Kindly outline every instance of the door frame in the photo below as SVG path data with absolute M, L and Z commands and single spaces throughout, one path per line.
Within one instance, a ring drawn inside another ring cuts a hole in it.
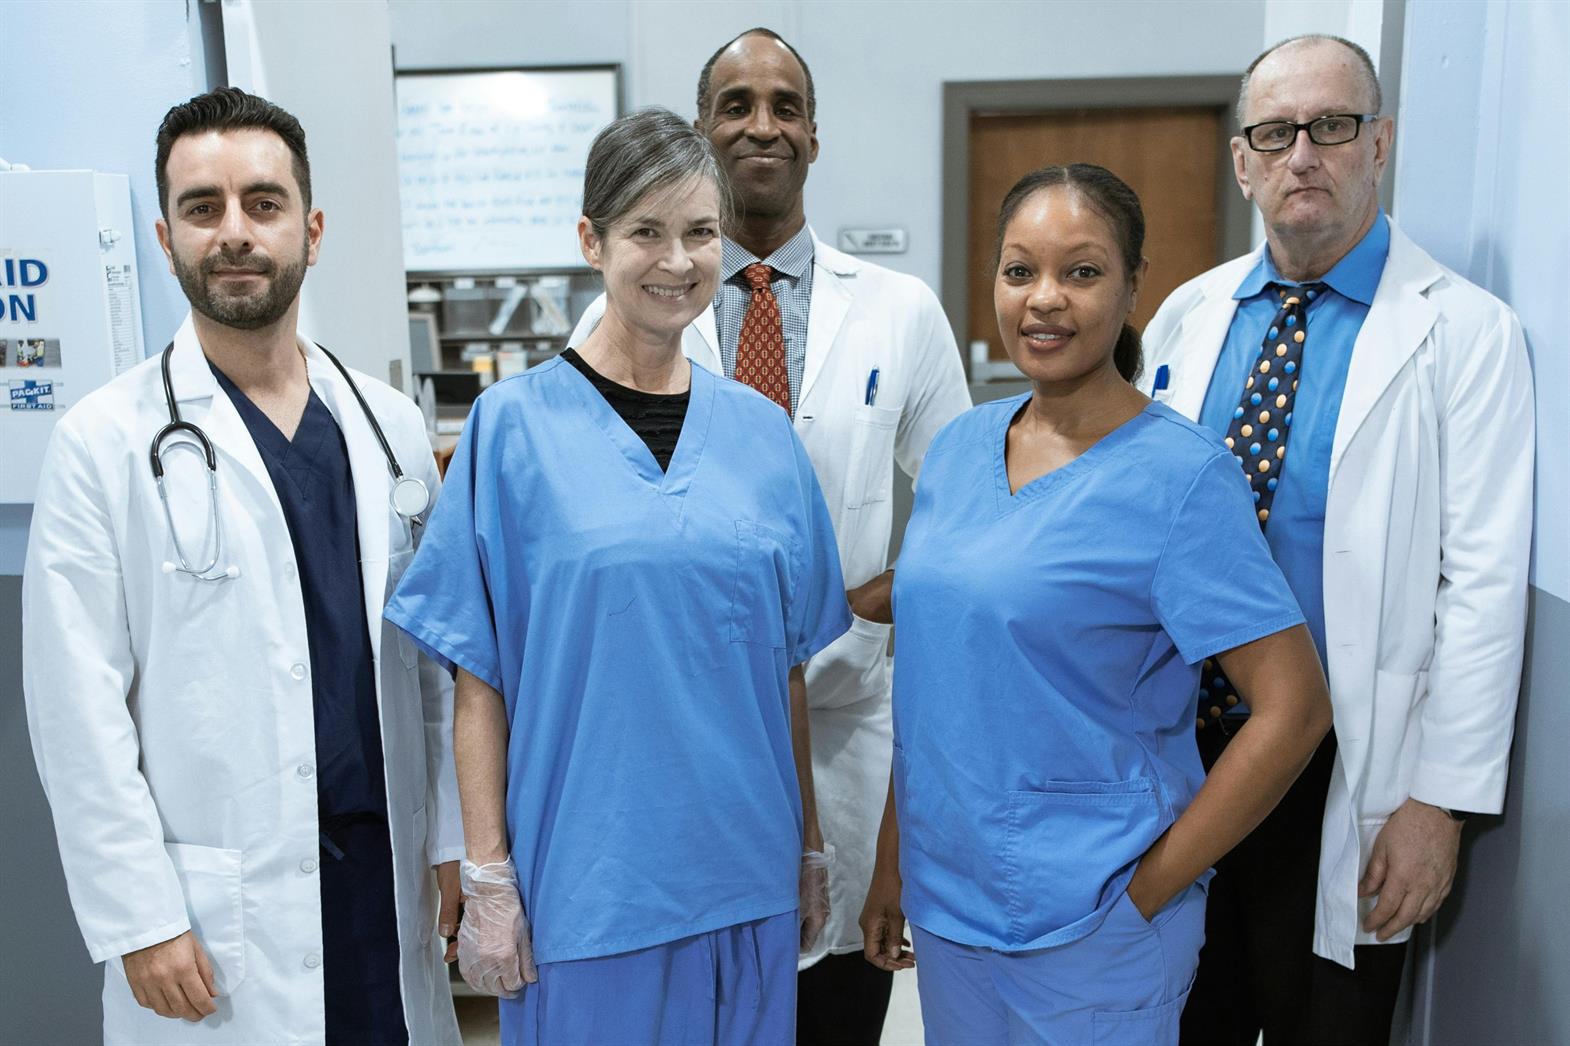
M 1251 245 L 1251 208 L 1235 185 L 1230 147 L 1240 78 L 1224 75 L 995 81 L 948 81 L 943 84 L 942 237 L 942 302 L 964 359 L 968 360 L 968 286 L 969 134 L 973 114 L 1022 115 L 1105 108 L 1224 108 L 1223 132 L 1216 143 L 1217 169 L 1216 201 L 1219 227 L 1217 263 L 1248 252 Z

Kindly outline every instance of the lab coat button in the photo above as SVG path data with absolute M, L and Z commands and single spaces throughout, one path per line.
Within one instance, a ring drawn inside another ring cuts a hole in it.
M 314 767 L 308 763 L 303 763 L 298 766 L 297 771 L 298 776 L 303 779 L 310 779 L 314 773 Z
M 287 578 L 293 578 L 296 573 L 296 568 L 294 562 L 286 562 L 284 566 L 284 573 Z
M 319 955 L 312 953 L 304 957 L 304 966 L 308 969 L 315 970 L 321 965 L 321 959 Z
M 317 861 L 312 858 L 306 858 L 300 862 L 299 867 L 302 872 L 308 874 L 315 872 L 317 868 Z
M 306 675 L 306 668 L 304 664 L 300 663 L 296 663 L 290 667 L 290 674 L 295 681 L 303 680 Z

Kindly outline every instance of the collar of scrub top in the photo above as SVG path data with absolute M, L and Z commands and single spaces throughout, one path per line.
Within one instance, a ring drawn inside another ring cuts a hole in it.
M 761 261 L 769 266 L 777 273 L 798 281 L 807 272 L 814 260 L 814 237 L 810 227 L 805 222 L 801 229 L 767 258 L 760 259 L 730 238 L 722 239 L 721 280 L 728 282 L 738 277 L 747 266 Z
M 1390 225 L 1382 208 L 1369 231 L 1334 267 L 1316 282 L 1322 282 L 1342 296 L 1371 307 L 1385 268 L 1390 242 Z M 1297 282 L 1283 277 L 1274 264 L 1267 244 L 1256 264 L 1242 280 L 1232 297 L 1240 301 L 1258 296 L 1272 284 L 1292 286 Z

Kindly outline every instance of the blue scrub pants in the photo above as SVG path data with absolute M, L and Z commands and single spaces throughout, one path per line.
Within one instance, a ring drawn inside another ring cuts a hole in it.
M 799 942 L 799 920 L 793 912 L 741 924 L 624 954 L 539 965 L 539 982 L 526 987 L 517 998 L 500 1002 L 501 1041 L 508 1046 L 787 1046 L 795 1042 L 796 964 Z
M 912 926 L 922 1016 L 928 1046 L 1020 1046 L 1034 1043 L 1055 1046 L 1158 1046 L 1177 1043 L 1180 1017 L 1197 965 L 1204 934 L 1205 887 L 1196 882 L 1147 922 L 1122 891 L 1100 927 L 1084 938 L 1057 947 L 1014 953 L 957 944 Z

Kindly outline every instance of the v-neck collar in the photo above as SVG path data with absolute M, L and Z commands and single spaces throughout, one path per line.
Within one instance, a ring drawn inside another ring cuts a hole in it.
M 308 387 L 307 402 L 297 423 L 293 437 L 286 436 L 274 420 L 252 401 L 247 394 L 213 363 L 209 359 L 208 364 L 216 380 L 242 416 L 254 441 L 266 440 L 271 445 L 268 449 L 275 457 L 284 458 L 292 451 L 297 452 L 312 450 L 320 443 L 319 420 L 318 411 L 331 416 L 324 402 L 317 396 L 314 387 Z M 311 437 L 315 431 L 315 441 L 309 448 L 301 443 L 302 437 Z
M 558 356 L 543 367 L 554 369 L 583 409 L 593 420 L 636 477 L 662 495 L 681 500 L 688 491 L 706 445 L 713 409 L 717 378 L 701 366 L 690 364 L 691 375 L 688 408 L 668 467 L 663 472 L 646 444 L 616 412 L 584 374 Z
M 309 485 L 305 476 L 318 466 L 321 450 L 327 440 L 336 430 L 336 420 L 312 387 L 292 438 L 286 437 L 274 421 L 260 408 L 225 374 L 209 361 L 213 375 L 236 409 L 275 482 L 284 476 L 294 483 L 297 494 L 308 495 Z
M 1131 436 L 1135 425 L 1158 406 L 1153 402 L 1105 435 L 1072 460 L 1022 485 L 1018 491 L 1011 492 L 1007 470 L 1007 437 L 1012 422 L 1032 396 L 1033 392 L 1026 392 L 1001 402 L 1008 408 L 998 412 L 988 444 L 993 463 L 996 507 L 1000 515 L 1009 513 L 1044 496 L 1056 488 L 1078 476 L 1094 469 L 1101 461 L 1121 447 Z

